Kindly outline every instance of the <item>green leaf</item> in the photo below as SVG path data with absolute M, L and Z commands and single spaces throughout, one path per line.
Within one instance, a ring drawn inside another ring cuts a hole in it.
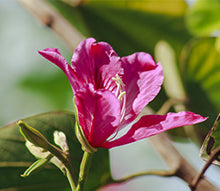
M 140 0 L 139 1 L 133 0 L 125 0 L 115 1 L 95 0 L 87 0 L 82 3 L 84 4 L 95 4 L 108 6 L 113 7 L 118 7 L 122 8 L 126 7 L 130 9 L 141 10 L 149 12 L 157 13 L 161 13 L 171 15 L 180 15 L 184 14 L 185 10 L 187 6 L 185 2 L 181 0 L 174 0 L 170 1 L 164 0 L 156 0 L 152 1 Z M 62 1 L 72 6 L 76 6 L 81 3 L 80 2 L 79 0 L 78 3 L 74 0 L 64 0 Z
M 200 154 L 203 159 L 207 161 L 210 157 L 210 156 L 216 148 L 220 146 L 220 114 L 219 114 L 213 126 L 207 135 L 204 141 L 200 151 Z M 216 156 L 216 160 L 213 161 L 214 164 L 219 165 L 220 165 L 220 156 L 219 154 L 217 158 Z
M 70 190 L 68 181 L 59 169 L 52 165 L 47 165 L 40 171 L 27 178 L 22 178 L 20 175 L 37 159 L 31 155 L 25 145 L 25 141 L 19 131 L 19 129 L 15 122 L 1 128 L 0 129 L 0 172 L 5 175 L 0 178 L 0 191 L 5 189 L 22 190 L 28 190 L 32 191 L 37 190 L 53 190 L 57 191 Z M 45 136 L 50 143 L 53 143 L 53 132 L 56 130 L 64 132 L 66 135 L 70 151 L 70 156 L 74 171 L 77 177 L 81 160 L 82 154 L 81 146 L 75 136 L 74 130 L 75 122 L 74 114 L 70 112 L 51 112 L 23 119 L 23 121 L 39 131 Z M 104 149 L 99 149 L 94 155 L 93 161 L 89 175 L 89 179 L 86 186 L 87 190 L 93 190 L 105 183 L 105 177 L 110 177 L 108 150 Z M 103 182 L 99 180 L 104 180 Z
M 194 34 L 200 36 L 206 36 L 212 34 L 212 33 L 220 30 L 220 1 L 218 0 L 198 0 L 192 8 L 190 9 L 189 10 L 186 15 L 186 21 L 188 29 Z
M 147 1 L 141 1 L 142 6 L 138 5 L 135 1 L 125 1 L 125 3 L 118 1 L 87 1 L 75 7 L 73 7 L 61 1 L 46 1 L 53 6 L 74 26 L 86 37 L 95 37 L 99 41 L 105 41 L 111 44 L 112 46 L 120 56 L 131 54 L 138 51 L 145 51 L 153 54 L 155 44 L 160 40 L 167 40 L 179 54 L 183 45 L 190 37 L 185 28 L 184 27 L 184 21 L 181 14 L 170 14 L 162 13 L 162 11 L 155 11 L 156 7 L 165 8 L 164 3 L 168 1 L 157 1 L 151 4 Z M 178 0 L 171 6 L 169 10 L 174 10 L 178 7 L 186 7 L 185 2 L 181 0 Z M 181 12 L 184 12 L 185 8 L 183 8 Z M 148 10 L 152 8 L 152 11 Z M 151 7 L 155 7 L 155 9 Z
M 169 98 L 183 101 L 187 98 L 186 97 L 183 87 L 181 78 L 179 74 L 179 70 L 176 63 L 176 57 L 175 53 L 173 49 L 168 43 L 164 41 L 159 41 L 155 48 L 155 53 L 157 60 L 160 60 L 160 62 L 163 68 L 164 78 L 164 80 L 163 85 L 166 92 L 169 97 Z
M 183 50 L 182 55 L 180 62 L 181 75 L 184 81 L 184 85 L 189 99 L 190 100 L 189 105 L 191 110 L 204 116 L 208 116 L 209 120 L 206 121 L 202 124 L 203 128 L 195 128 L 201 136 L 202 140 L 206 136 L 208 132 L 207 127 L 211 127 L 215 119 L 215 117 L 220 109 L 220 62 L 220 52 L 216 48 L 216 38 L 203 38 L 199 39 L 195 39 L 191 41 L 187 44 Z

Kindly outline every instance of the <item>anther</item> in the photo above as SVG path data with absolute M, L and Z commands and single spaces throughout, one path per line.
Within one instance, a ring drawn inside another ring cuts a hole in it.
M 121 101 L 123 96 L 127 93 L 124 91 L 123 92 L 122 91 L 118 97 L 118 100 Z
M 120 75 L 116 74 L 116 77 L 112 77 L 112 80 L 114 80 L 117 86 L 117 87 L 115 94 L 116 98 L 117 97 L 119 101 L 121 101 L 123 96 L 127 93 L 126 92 L 121 90 L 121 87 L 125 86 L 125 85 L 122 80 L 119 76 Z
M 125 86 L 125 85 L 117 73 L 116 76 L 117 77 L 112 77 L 112 78 L 115 82 L 117 85 Z

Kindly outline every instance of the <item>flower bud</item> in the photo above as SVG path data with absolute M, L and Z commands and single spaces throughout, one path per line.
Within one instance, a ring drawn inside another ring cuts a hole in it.
M 56 144 L 56 145 L 60 146 L 60 147 L 64 152 L 68 152 L 69 150 L 68 144 L 67 143 L 65 134 L 61 131 L 54 131 L 54 141 Z
M 33 172 L 39 168 L 41 168 L 41 167 L 49 162 L 53 163 L 56 166 L 65 174 L 65 167 L 63 163 L 55 156 L 48 151 L 40 147 L 34 145 L 34 144 L 27 140 L 25 144 L 28 149 L 32 155 L 39 159 L 28 168 L 22 176 L 28 176 Z
M 40 147 L 47 150 L 51 147 L 49 142 L 47 140 L 40 132 L 35 129 L 31 127 L 22 121 L 20 119 L 17 123 L 17 124 L 20 128 L 21 135 L 22 134 L 25 138 L 25 139 L 34 144 L 35 146 Z

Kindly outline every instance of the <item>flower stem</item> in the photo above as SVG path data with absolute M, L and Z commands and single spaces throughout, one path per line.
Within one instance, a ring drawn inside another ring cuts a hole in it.
M 81 162 L 79 176 L 78 183 L 76 189 L 76 191 L 83 191 L 84 185 L 86 181 L 88 174 L 91 163 L 92 158 L 93 154 L 94 153 L 90 153 L 85 151 Z
M 66 175 L 67 177 L 72 191 L 75 191 L 76 189 L 76 187 L 73 174 L 71 171 L 71 169 L 66 168 L 66 172 L 67 174 Z

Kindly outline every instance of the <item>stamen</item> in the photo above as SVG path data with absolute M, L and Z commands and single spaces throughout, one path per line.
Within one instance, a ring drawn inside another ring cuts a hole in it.
M 121 94 L 118 96 L 118 100 L 121 101 L 123 96 L 127 93 L 124 91 L 119 93 Z
M 112 78 L 115 82 L 117 85 L 125 86 L 125 85 L 117 73 L 116 76 L 117 77 L 112 77 Z
M 126 105 L 126 95 L 125 97 L 126 91 L 123 91 L 122 87 L 126 86 L 125 85 L 122 80 L 118 74 L 117 73 L 115 77 L 112 77 L 112 80 L 114 80 L 117 86 L 117 88 L 115 92 L 115 95 L 118 99 L 120 103 L 121 110 L 120 114 L 121 112 L 121 116 L 120 123 L 123 119 L 125 114 L 126 107 L 125 109 Z M 111 139 L 110 137 L 110 140 L 115 138 L 115 137 L 118 133 L 119 129 Z
M 119 76 L 120 75 L 116 74 L 116 77 L 112 77 L 112 81 L 113 79 L 117 85 L 117 89 L 116 90 L 115 95 L 118 99 L 120 102 L 122 100 L 123 94 L 124 96 L 126 92 L 124 90 L 122 93 L 121 87 L 125 86 L 125 85 L 122 80 Z

